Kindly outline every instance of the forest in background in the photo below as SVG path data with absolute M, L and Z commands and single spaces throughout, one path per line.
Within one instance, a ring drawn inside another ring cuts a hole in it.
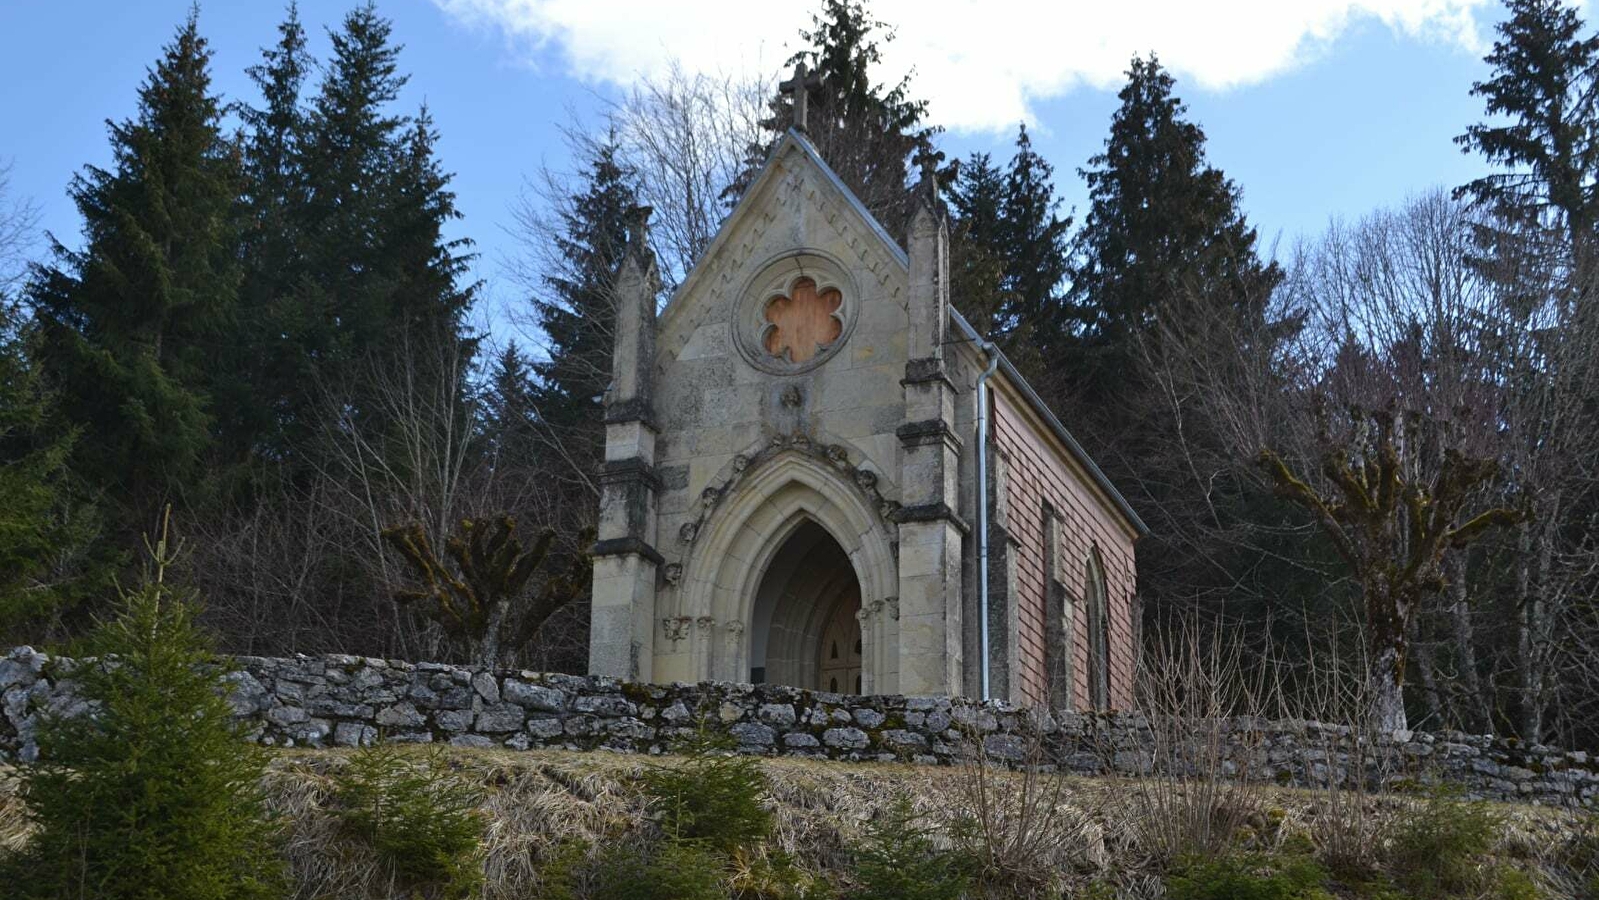
M 136 114 L 110 126 L 111 165 L 84 168 L 69 187 L 83 223 L 79 247 L 51 240 L 35 254 L 33 208 L 0 190 L 0 643 L 70 647 L 109 606 L 168 506 L 183 549 L 172 571 L 206 600 L 203 620 L 229 652 L 263 655 L 333 651 L 418 659 L 464 659 L 483 649 L 449 621 L 449 592 L 414 589 L 432 555 L 396 552 L 392 529 L 405 526 L 415 546 L 476 548 L 459 523 L 512 520 L 539 564 L 504 602 L 570 597 L 493 642 L 502 664 L 581 672 L 587 645 L 582 563 L 597 498 L 601 397 L 609 380 L 611 292 L 633 207 L 648 204 L 667 297 L 702 252 L 792 115 L 777 79 L 751 83 L 674 71 L 616 100 L 602 121 L 566 125 L 579 171 L 530 173 L 531 192 L 513 210 L 523 253 L 505 266 L 534 346 L 470 328 L 472 244 L 443 235 L 457 213 L 428 110 L 397 108 L 404 67 L 388 21 L 369 3 L 330 26 L 331 55 L 314 61 L 294 7 L 250 71 L 256 97 L 218 97 L 199 13 L 181 23 L 139 87 Z M 1282 253 L 1264 253 L 1241 208 L 1242 189 L 1206 158 L 1204 134 L 1156 57 L 1133 59 L 1101 152 L 1078 169 L 1090 196 L 1079 223 L 1060 206 L 1053 171 L 1020 127 L 1011 159 L 946 157 L 912 79 L 880 82 L 878 48 L 893 32 L 853 0 L 824 0 L 797 56 L 822 78 L 810 99 L 810 138 L 892 235 L 904 234 L 911 182 L 923 171 L 939 179 L 952 218 L 952 301 L 1018 365 L 1152 528 L 1139 547 L 1139 600 L 1149 641 L 1185 622 L 1223 628 L 1307 686 L 1325 666 L 1360 666 L 1400 697 L 1399 721 L 1599 748 L 1599 337 L 1599 36 L 1555 0 L 1510 0 L 1484 82 L 1460 87 L 1483 99 L 1484 121 L 1461 123 L 1460 147 L 1493 165 L 1494 175 L 1406 198 Z

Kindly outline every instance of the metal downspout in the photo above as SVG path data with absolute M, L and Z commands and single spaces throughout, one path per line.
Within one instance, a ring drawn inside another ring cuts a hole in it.
M 1000 359 L 997 347 L 991 342 L 984 340 L 978 346 L 988 358 L 988 367 L 977 379 L 976 401 L 978 489 L 979 493 L 977 515 L 979 570 L 981 680 L 981 699 L 986 702 L 991 699 L 991 668 L 989 595 L 988 456 L 989 403 L 987 381 L 997 371 Z

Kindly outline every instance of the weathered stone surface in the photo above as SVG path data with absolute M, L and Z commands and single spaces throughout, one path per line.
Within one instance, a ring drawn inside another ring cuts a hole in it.
M 503 688 L 503 697 L 507 701 L 532 710 L 547 712 L 561 712 L 566 708 L 567 696 L 562 691 L 513 679 L 506 679 Z
M 440 710 L 434 714 L 435 724 L 444 731 L 454 733 L 464 732 L 470 730 L 476 715 L 470 710 Z
M 255 739 L 270 746 L 361 746 L 382 738 L 397 742 L 446 742 L 465 747 L 597 747 L 641 754 L 667 751 L 697 732 L 701 719 L 736 739 L 745 753 L 949 764 L 971 754 L 974 730 L 990 760 L 1026 765 L 1040 745 L 1049 749 L 1045 763 L 1076 774 L 1147 774 L 1156 768 L 1155 733 L 1142 715 L 1071 713 L 1042 717 L 1001 704 L 879 696 L 822 695 L 776 686 L 715 683 L 635 686 L 604 679 L 525 673 L 492 676 L 467 668 L 329 657 L 285 659 L 238 658 L 239 673 L 230 677 L 234 709 Z M 1469 796 L 1566 806 L 1599 806 L 1599 764 L 1588 754 L 1479 736 L 1414 732 L 1380 736 L 1375 744 L 1383 766 L 1369 752 L 1366 772 L 1356 772 L 1349 729 L 1315 722 L 1241 719 L 1218 723 L 1224 773 L 1274 784 L 1313 786 L 1332 778 L 1361 777 L 1378 784 L 1380 772 L 1401 773 L 1422 783 L 1458 783 Z M 73 662 L 19 648 L 3 656 L 3 674 L 13 683 L 0 690 L 0 759 L 27 763 L 37 759 L 36 735 L 40 714 L 82 715 L 89 708 L 73 691 Z M 486 679 L 494 680 L 500 700 L 489 703 Z
M 775 743 L 776 733 L 771 727 L 760 723 L 741 722 L 730 727 L 728 732 L 738 739 L 741 745 L 764 747 L 770 746 Z
M 376 714 L 375 721 L 380 726 L 391 728 L 414 727 L 423 725 L 426 719 L 411 702 L 405 701 L 384 709 Z
M 525 713 L 522 707 L 509 703 L 497 703 L 486 708 L 476 716 L 475 730 L 486 733 L 506 733 L 519 730 L 522 726 Z
M 303 722 L 309 718 L 309 714 L 305 708 L 293 706 L 279 706 L 267 711 L 265 717 L 269 724 L 281 727 L 285 727 Z
M 823 741 L 827 746 L 843 749 L 863 749 L 869 744 L 869 739 L 866 733 L 857 728 L 837 728 L 827 729 L 823 735 Z
M 880 711 L 868 708 L 854 710 L 853 716 L 856 723 L 866 728 L 875 728 L 881 726 L 887 717 Z
M 607 716 L 637 716 L 637 706 L 622 696 L 600 696 L 579 696 L 574 703 L 574 709 L 580 713 L 595 714 Z
M 778 726 L 789 726 L 794 724 L 797 718 L 794 707 L 789 704 L 762 704 L 759 709 L 759 717 L 761 721 Z
M 540 718 L 529 720 L 526 724 L 526 731 L 528 735 L 541 740 L 548 740 L 559 736 L 563 733 L 564 727 L 562 721 L 556 718 Z

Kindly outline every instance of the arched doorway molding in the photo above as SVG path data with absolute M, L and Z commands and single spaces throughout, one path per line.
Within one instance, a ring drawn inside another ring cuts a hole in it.
M 825 531 L 847 556 L 861 590 L 863 645 L 863 691 L 889 692 L 897 685 L 897 565 L 889 532 L 876 509 L 853 483 L 814 456 L 792 450 L 773 455 L 743 477 L 719 504 L 696 541 L 684 575 L 682 615 L 701 624 L 701 639 L 694 642 L 692 666 L 699 679 L 739 681 L 748 680 L 754 606 L 759 585 L 777 553 L 798 528 L 811 521 Z

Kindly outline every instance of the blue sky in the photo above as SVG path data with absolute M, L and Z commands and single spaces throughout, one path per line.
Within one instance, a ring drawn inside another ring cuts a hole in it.
M 1191 114 L 1208 132 L 1210 158 L 1243 187 L 1245 209 L 1268 245 L 1317 234 L 1333 216 L 1354 217 L 1431 187 L 1459 185 L 1481 169 L 1450 141 L 1482 112 L 1469 93 L 1501 9 L 1487 0 L 1216 0 L 1206 3 L 1127 0 L 1112 11 L 1097 3 L 983 4 L 878 0 L 873 11 L 901 28 L 889 65 L 914 65 L 936 120 L 955 126 L 942 139 L 952 156 L 983 149 L 1007 157 L 1017 119 L 1029 119 L 1039 151 L 1055 165 L 1059 193 L 1081 213 L 1085 197 L 1076 170 L 1100 147 L 1115 103 L 1118 72 L 1132 51 L 1154 49 L 1174 69 Z M 673 19 L 659 18 L 667 4 L 635 5 L 609 0 L 381 0 L 379 10 L 392 19 L 410 79 L 406 103 L 428 102 L 442 135 L 440 150 L 466 216 L 457 233 L 477 241 L 490 315 L 516 298 L 496 261 L 515 248 L 506 231 L 510 207 L 527 175 L 566 163 L 559 127 L 574 116 L 590 119 L 633 78 L 674 57 L 715 71 L 764 70 L 786 55 L 809 6 L 771 6 L 722 0 L 679 1 Z M 70 244 L 78 238 L 76 216 L 64 189 L 81 165 L 108 161 L 104 121 L 131 113 L 136 85 L 186 12 L 189 0 L 4 0 L 0 19 L 0 158 L 13 161 L 12 189 L 41 205 L 45 227 Z M 243 71 L 273 39 L 283 7 L 271 0 L 212 1 L 202 7 L 201 24 L 214 49 L 216 86 L 230 99 L 254 99 Z M 326 49 L 321 27 L 336 24 L 350 0 L 301 0 L 318 55 Z

